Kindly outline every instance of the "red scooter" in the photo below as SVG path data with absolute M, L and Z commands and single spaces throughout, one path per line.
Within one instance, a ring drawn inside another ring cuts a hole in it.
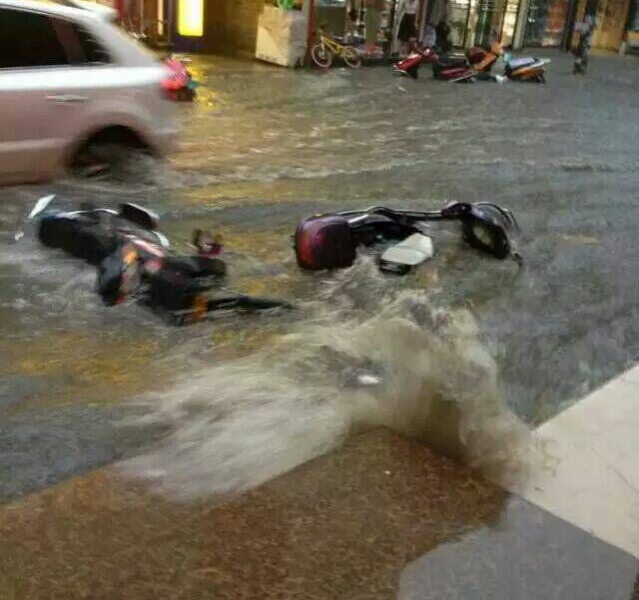
M 395 72 L 401 75 L 408 76 L 414 79 L 418 78 L 419 67 L 423 64 L 433 64 L 438 60 L 438 56 L 432 48 L 419 49 L 415 44 L 407 57 L 392 65 Z
M 468 81 L 489 73 L 493 65 L 504 51 L 501 43 L 493 43 L 489 49 L 477 48 L 471 48 L 465 54 L 439 56 L 431 47 L 423 50 L 414 46 L 408 57 L 392 66 L 397 73 L 417 79 L 420 66 L 425 63 L 433 64 L 433 76 L 437 79 L 452 81 Z

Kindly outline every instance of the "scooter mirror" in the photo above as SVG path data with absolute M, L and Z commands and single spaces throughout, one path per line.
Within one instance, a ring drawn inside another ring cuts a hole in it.
M 505 259 L 511 256 L 519 260 L 519 256 L 516 251 L 511 236 L 517 229 L 517 224 L 509 211 L 493 204 L 483 203 L 473 205 L 470 212 L 461 217 L 463 238 L 473 247 L 481 251 L 492 255 L 498 259 Z
M 55 195 L 49 195 L 39 199 L 29 214 L 27 218 L 29 220 L 33 219 L 43 212 L 55 198 Z

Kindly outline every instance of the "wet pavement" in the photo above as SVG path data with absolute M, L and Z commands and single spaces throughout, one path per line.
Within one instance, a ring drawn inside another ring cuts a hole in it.
M 634 587 L 639 561 L 517 498 L 512 498 L 472 472 L 388 430 L 380 430 L 352 438 L 341 451 L 328 454 L 229 503 L 220 505 L 168 504 L 120 481 L 111 470 L 93 473 L 29 497 L 26 501 L 0 509 L 0 521 L 5 571 L 0 577 L 1 598 L 118 600 L 123 599 L 306 599 L 310 600 L 459 599 L 584 600 L 637 600 L 639 588 Z
M 638 346 L 635 195 L 639 179 L 637 164 L 639 64 L 635 58 L 594 57 L 588 78 L 572 77 L 568 57 L 553 53 L 547 85 L 501 84 L 448 85 L 424 76 L 416 82 L 394 78 L 388 69 L 288 71 L 254 63 L 214 59 L 198 60 L 192 68 L 203 83 L 197 104 L 180 107 L 184 128 L 183 147 L 166 168 L 123 184 L 65 183 L 4 189 L 0 234 L 0 501 L 9 502 L 0 521 L 24 552 L 20 564 L 48 560 L 49 550 L 39 544 L 68 538 L 72 556 L 96 545 L 96 537 L 117 529 L 116 542 L 106 551 L 113 576 L 100 579 L 91 553 L 80 567 L 58 565 L 29 589 L 30 574 L 2 576 L 7 598 L 97 597 L 95 590 L 105 582 L 129 577 L 132 597 L 159 596 L 146 582 L 164 572 L 161 597 L 207 597 L 201 588 L 171 581 L 170 564 L 183 545 L 161 545 L 163 556 L 131 559 L 143 572 L 125 571 L 116 558 L 126 545 L 127 519 L 99 526 L 92 488 L 128 509 L 128 497 L 109 476 L 98 472 L 20 500 L 26 494 L 136 454 L 158 439 L 160 450 L 133 473 L 147 475 L 164 460 L 170 492 L 196 497 L 248 488 L 338 446 L 350 433 L 384 424 L 456 456 L 455 444 L 437 435 L 449 426 L 475 438 L 478 453 L 492 454 L 503 442 L 499 427 L 508 408 L 527 425 L 541 422 L 637 360 Z M 165 232 L 186 244 L 194 226 L 221 230 L 230 253 L 232 287 L 295 300 L 301 309 L 290 315 L 228 319 L 174 330 L 140 307 L 102 308 L 93 291 L 93 270 L 39 248 L 33 241 L 9 242 L 19 220 L 39 195 L 53 191 L 65 202 L 134 200 L 160 212 Z M 382 205 L 434 209 L 449 199 L 497 202 L 513 209 L 526 235 L 521 245 L 525 269 L 477 256 L 462 244 L 455 229 L 434 230 L 437 255 L 432 262 L 404 280 L 379 277 L 365 260 L 335 286 L 333 276 L 299 274 L 287 239 L 299 218 L 313 212 Z M 475 543 L 491 545 L 479 532 L 465 551 L 462 534 L 487 517 L 481 512 L 429 541 L 387 562 L 379 557 L 371 571 L 390 578 L 383 594 L 372 587 L 357 596 L 353 581 L 292 597 L 345 598 L 392 597 L 399 570 L 447 538 L 463 540 L 436 559 L 454 562 Z M 346 390 L 335 373 L 379 364 L 392 382 L 373 398 Z M 573 568 L 585 573 L 604 553 L 617 570 L 605 576 L 629 582 L 637 568 L 627 557 L 592 539 L 595 553 Z M 194 519 L 195 512 L 153 495 L 151 529 L 159 533 L 174 519 Z M 424 337 L 410 328 L 467 310 L 473 323 Z M 229 580 L 231 591 L 242 577 L 197 563 L 194 578 Z M 408 296 L 410 305 L 427 306 L 430 317 L 405 322 L 406 305 L 394 305 L 396 294 Z M 33 530 L 14 515 L 34 509 L 43 516 Z M 372 523 L 378 518 L 359 505 L 343 513 Z M 472 490 L 477 483 L 449 493 L 461 502 L 475 502 Z M 354 477 L 347 498 L 367 493 L 369 484 Z M 453 417 L 431 407 L 441 397 L 454 404 Z M 138 414 L 151 416 L 152 426 L 121 422 Z M 250 469 L 260 452 L 277 466 Z M 570 529 L 566 548 L 580 547 L 579 531 Z M 192 568 L 184 555 L 175 570 L 179 579 Z M 490 396 L 500 407 L 487 412 L 476 404 Z M 401 497 L 410 502 L 410 491 L 379 503 L 388 510 Z M 413 505 L 406 508 L 409 523 L 423 522 Z M 590 598 L 578 586 L 559 597 Z M 247 592 L 245 597 L 277 597 L 277 585 L 267 593 Z M 433 493 L 447 484 L 448 474 L 432 482 Z M 422 483 L 413 500 L 427 497 L 430 487 Z M 195 377 L 196 393 L 179 379 Z M 313 538 L 332 549 L 318 530 Z M 63 514 L 53 517 L 50 506 L 61 507 Z M 173 432 L 169 445 L 162 446 L 167 430 Z M 406 443 L 398 440 L 381 444 L 390 448 Z M 428 453 L 416 441 L 411 452 Z M 297 557 L 308 540 L 289 552 Z M 423 463 L 440 463 L 430 453 Z M 504 590 L 485 597 L 509 597 Z

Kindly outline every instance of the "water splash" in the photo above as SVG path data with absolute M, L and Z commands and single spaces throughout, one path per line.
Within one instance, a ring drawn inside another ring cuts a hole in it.
M 506 407 L 500 395 L 495 363 L 480 340 L 473 318 L 468 311 L 439 310 L 431 305 L 425 292 L 396 292 L 378 273 L 372 261 L 363 261 L 325 285 L 323 296 L 306 307 L 310 317 L 271 347 L 246 358 L 204 369 L 177 382 L 172 389 L 143 398 L 144 415 L 132 423 L 169 430 L 158 445 L 121 465 L 125 473 L 148 480 L 155 489 L 182 500 L 236 493 L 258 485 L 340 445 L 351 432 L 383 425 L 421 440 L 474 465 L 501 473 L 512 470 L 512 450 L 529 432 Z

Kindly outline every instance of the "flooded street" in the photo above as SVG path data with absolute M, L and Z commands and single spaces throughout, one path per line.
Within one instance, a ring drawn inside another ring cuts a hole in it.
M 455 426 L 478 441 L 476 452 L 490 454 L 504 439 L 485 440 L 496 418 L 518 424 L 505 407 L 530 426 L 541 422 L 634 362 L 639 354 L 637 213 L 639 110 L 635 95 L 639 79 L 636 59 L 594 58 L 588 78 L 571 77 L 569 58 L 553 53 L 548 85 L 500 84 L 448 85 L 423 76 L 417 81 L 394 78 L 388 69 L 289 71 L 255 63 L 201 58 L 192 67 L 202 85 L 197 103 L 179 107 L 183 124 L 182 147 L 168 165 L 155 168 L 152 175 L 121 184 L 67 182 L 4 189 L 0 231 L 0 501 L 6 501 L 123 458 L 133 457 L 154 440 L 169 440 L 125 466 L 136 475 L 159 476 L 168 490 L 189 497 L 248 488 L 336 446 L 352 431 L 381 424 L 441 446 L 438 435 L 450 418 L 431 409 L 436 398 L 455 403 Z M 231 269 L 230 288 L 291 300 L 298 308 L 290 314 L 235 317 L 174 329 L 140 306 L 103 307 L 94 292 L 94 269 L 41 248 L 31 239 L 11 242 L 23 214 L 44 193 L 57 193 L 61 206 L 84 200 L 112 205 L 124 200 L 150 207 L 160 214 L 164 233 L 185 246 L 194 227 L 222 232 Z M 520 245 L 525 268 L 478 255 L 463 244 L 455 225 L 434 228 L 436 258 L 406 278 L 383 277 L 365 258 L 345 274 L 302 274 L 296 266 L 289 239 L 299 218 L 312 213 L 384 205 L 417 209 L 438 208 L 448 200 L 496 202 L 513 210 L 525 235 Z M 349 377 L 360 372 L 379 374 L 382 384 L 363 390 L 351 386 Z

